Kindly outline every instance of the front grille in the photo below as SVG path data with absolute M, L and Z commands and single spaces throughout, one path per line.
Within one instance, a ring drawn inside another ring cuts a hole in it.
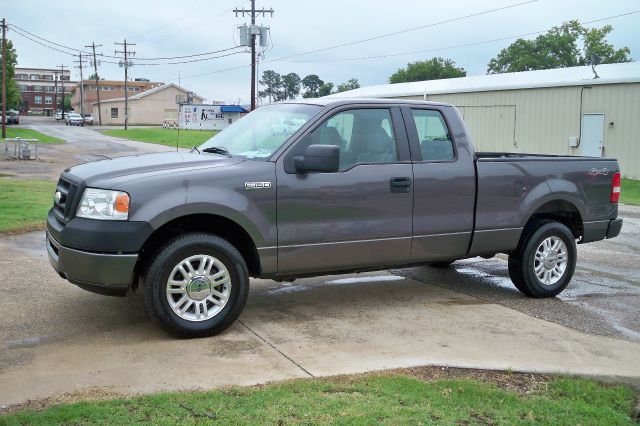
M 66 223 L 73 217 L 74 198 L 77 192 L 78 186 L 74 183 L 62 177 L 61 177 L 58 182 L 55 193 L 60 192 L 60 199 L 54 198 L 54 202 L 53 211 L 55 215 L 61 222 Z

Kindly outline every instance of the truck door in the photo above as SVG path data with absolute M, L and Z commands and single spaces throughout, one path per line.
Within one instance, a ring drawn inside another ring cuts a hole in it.
M 412 170 L 406 133 L 399 108 L 395 106 L 365 105 L 355 106 L 332 109 L 295 142 L 292 146 L 277 162 L 278 274 L 311 273 L 403 264 L 410 260 L 413 195 Z M 307 147 L 312 144 L 340 146 L 340 169 L 334 173 L 296 173 L 293 157 L 303 155 Z
M 455 109 L 451 107 L 402 106 L 402 112 L 407 128 L 414 168 L 414 203 L 413 236 L 411 259 L 415 262 L 452 259 L 463 256 L 467 253 L 472 236 L 474 220 L 475 186 L 476 186 L 473 154 L 460 118 Z

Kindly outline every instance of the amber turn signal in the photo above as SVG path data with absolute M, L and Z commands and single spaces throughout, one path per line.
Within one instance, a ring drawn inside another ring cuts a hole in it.
M 115 210 L 119 212 L 124 213 L 128 212 L 129 208 L 130 199 L 128 195 L 126 194 L 120 194 L 116 196 L 115 205 Z

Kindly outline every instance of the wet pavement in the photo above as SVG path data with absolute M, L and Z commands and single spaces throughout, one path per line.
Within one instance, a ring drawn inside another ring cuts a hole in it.
M 489 260 L 478 258 L 457 261 L 449 268 L 442 270 L 425 267 L 397 270 L 392 272 L 505 306 L 535 317 L 567 326 L 585 332 L 602 335 L 614 336 L 640 342 L 640 207 L 620 205 L 619 216 L 625 219 L 621 234 L 615 239 L 605 240 L 578 246 L 578 261 L 574 276 L 570 284 L 558 297 L 550 299 L 532 299 L 524 296 L 515 289 L 508 276 L 506 256 L 501 255 Z

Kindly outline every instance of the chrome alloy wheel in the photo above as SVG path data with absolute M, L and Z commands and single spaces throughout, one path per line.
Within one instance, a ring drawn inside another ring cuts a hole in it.
M 231 278 L 227 269 L 221 261 L 210 255 L 199 254 L 187 258 L 178 263 L 171 272 L 166 287 L 166 295 L 169 305 L 177 316 L 188 321 L 204 321 L 214 317 L 223 309 L 229 299 L 231 291 Z
M 564 274 L 568 264 L 568 250 L 566 244 L 559 237 L 551 236 L 543 240 L 538 247 L 535 253 L 534 264 L 533 263 L 534 272 L 540 283 L 548 286 L 556 284 L 560 280 Z

